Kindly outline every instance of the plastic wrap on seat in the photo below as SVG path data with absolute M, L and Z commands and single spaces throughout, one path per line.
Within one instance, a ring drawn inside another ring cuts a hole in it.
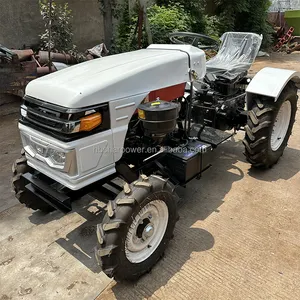
M 243 72 L 248 71 L 255 59 L 258 53 L 263 39 L 262 35 L 260 35 L 253 33 L 229 32 L 223 34 L 221 38 L 222 43 L 219 51 L 217 55 L 207 62 L 207 73 L 212 73 L 217 76 L 221 76 L 229 79 L 233 79 Z

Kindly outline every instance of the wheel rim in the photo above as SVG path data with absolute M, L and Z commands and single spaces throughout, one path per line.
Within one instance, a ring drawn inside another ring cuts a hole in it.
M 274 123 L 271 138 L 271 148 L 273 151 L 277 151 L 281 146 L 285 139 L 290 123 L 292 110 L 291 103 L 288 99 L 282 105 L 278 113 Z
M 140 211 L 133 221 L 128 231 L 126 238 L 125 246 L 125 250 L 126 256 L 129 261 L 133 263 L 139 263 L 144 261 L 151 256 L 160 244 L 163 238 L 166 231 L 169 217 L 168 208 L 165 202 L 160 200 L 156 200 L 149 203 L 144 207 Z

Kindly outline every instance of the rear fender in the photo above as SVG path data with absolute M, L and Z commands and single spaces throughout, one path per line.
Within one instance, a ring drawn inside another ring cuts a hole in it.
M 273 68 L 267 67 L 258 72 L 252 80 L 246 89 L 247 107 L 249 110 L 252 106 L 252 101 L 253 95 L 260 95 L 272 98 L 275 103 L 278 99 L 281 93 L 287 84 L 291 81 L 295 82 L 297 87 L 300 88 L 300 73 L 292 70 Z

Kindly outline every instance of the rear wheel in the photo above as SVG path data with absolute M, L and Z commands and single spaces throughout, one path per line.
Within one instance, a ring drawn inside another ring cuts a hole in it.
M 138 279 L 142 275 L 150 270 L 162 256 L 166 248 L 169 241 L 172 237 L 176 221 L 178 220 L 176 198 L 173 192 L 173 186 L 166 180 L 160 177 L 152 175 L 148 179 L 145 175 L 137 181 L 130 185 L 125 185 L 124 191 L 120 193 L 116 199 L 108 202 L 107 211 L 102 223 L 97 226 L 98 246 L 96 252 L 96 257 L 98 261 L 102 266 L 103 271 L 110 277 L 114 277 L 117 281 L 122 281 L 126 280 L 130 281 Z
M 276 164 L 282 155 L 286 147 L 291 134 L 295 119 L 297 108 L 297 89 L 294 83 L 290 82 L 285 88 L 276 102 L 272 100 L 263 101 L 261 96 L 256 95 L 252 108 L 249 112 L 248 118 L 248 122 L 245 128 L 246 133 L 244 141 L 245 149 L 245 155 L 247 159 L 254 167 L 269 168 Z
M 25 187 L 27 184 L 22 176 L 24 174 L 32 171 L 32 167 L 28 166 L 26 158 L 24 148 L 21 152 L 21 157 L 15 161 L 12 167 L 13 175 L 12 184 L 14 189 L 15 195 L 19 202 L 26 205 L 26 207 L 30 208 L 34 210 L 40 210 L 46 212 L 50 212 L 55 209 L 42 201 L 36 196 L 28 191 Z

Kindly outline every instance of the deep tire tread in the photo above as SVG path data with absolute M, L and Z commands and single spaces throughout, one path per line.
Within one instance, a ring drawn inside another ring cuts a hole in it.
M 122 199 L 117 199 L 116 202 L 117 205 L 132 205 L 136 202 L 135 198 L 120 198 Z
M 115 213 L 115 209 L 116 207 L 115 202 L 111 201 L 109 201 L 107 205 L 107 212 L 109 217 L 112 218 L 113 218 L 113 217 Z
M 290 136 L 292 132 L 293 125 L 295 121 L 295 117 L 297 108 L 297 89 L 294 83 L 290 82 L 284 89 L 276 103 L 273 99 L 266 99 L 259 95 L 255 95 L 251 109 L 248 115 L 248 122 L 245 128 L 245 138 L 243 141 L 245 148 L 245 155 L 247 159 L 254 167 L 265 168 L 270 168 L 277 163 L 282 155 L 284 150 L 287 145 Z M 292 114 L 288 131 L 285 139 L 280 148 L 276 151 L 272 151 L 270 144 L 271 137 L 274 121 L 281 106 L 286 100 L 290 100 L 292 107 Z
M 118 221 L 114 221 L 116 220 L 113 221 L 109 223 L 105 223 L 103 224 L 103 228 L 104 232 L 106 232 L 120 228 L 120 227 L 123 222 L 122 220 Z
M 97 231 L 98 245 L 95 252 L 97 260 L 100 264 L 105 274 L 110 277 L 114 277 L 118 281 L 130 281 L 135 280 L 144 274 L 150 271 L 154 265 L 163 255 L 164 250 L 157 256 L 152 255 L 148 258 L 149 262 L 146 267 L 133 266 L 133 268 L 128 267 L 128 262 L 126 267 L 120 260 L 124 259 L 124 250 L 123 246 L 125 241 L 128 226 L 130 226 L 133 218 L 133 214 L 143 206 L 142 203 L 151 199 L 156 193 L 160 193 L 160 199 L 166 201 L 172 198 L 174 203 L 170 204 L 175 210 L 170 217 L 170 225 L 171 233 L 167 230 L 164 237 L 164 242 L 162 246 L 164 248 L 173 236 L 173 231 L 175 224 L 178 219 L 176 204 L 174 197 L 171 193 L 173 186 L 166 180 L 160 177 L 154 175 L 147 177 L 143 176 L 131 185 L 127 185 L 116 199 L 108 202 L 108 211 L 101 224 L 97 225 Z M 110 217 L 108 213 L 111 207 L 115 207 L 114 216 Z M 163 199 L 165 194 L 169 194 L 168 199 Z M 128 192 L 130 188 L 130 194 Z
M 101 257 L 110 256 L 112 254 L 113 250 L 117 248 L 119 246 L 115 245 L 109 245 L 111 246 L 106 246 L 108 247 L 98 249 L 97 254 L 97 255 Z

